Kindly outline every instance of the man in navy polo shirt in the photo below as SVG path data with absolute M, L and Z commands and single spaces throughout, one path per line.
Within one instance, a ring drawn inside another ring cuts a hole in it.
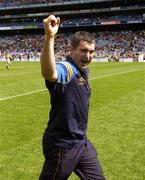
M 88 121 L 89 99 L 91 93 L 90 88 L 88 81 L 88 71 L 87 66 L 91 61 L 93 54 L 95 50 L 95 39 L 93 35 L 89 33 L 84 31 L 80 31 L 74 34 L 71 45 L 70 51 L 70 55 L 66 57 L 66 61 L 56 63 L 54 53 L 54 42 L 55 36 L 58 31 L 59 26 L 60 22 L 60 18 L 53 15 L 50 15 L 48 18 L 44 19 L 45 39 L 41 55 L 41 71 L 50 94 L 51 102 L 51 107 L 48 124 L 43 137 L 43 151 L 45 158 L 45 160 L 39 180 L 66 180 L 71 174 L 73 172 L 77 175 L 83 180 L 105 180 L 97 155 L 96 150 L 86 136 L 87 127 Z

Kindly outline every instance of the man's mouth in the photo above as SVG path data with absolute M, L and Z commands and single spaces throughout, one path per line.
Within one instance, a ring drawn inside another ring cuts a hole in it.
M 86 66 L 88 63 L 88 61 L 82 60 L 81 63 L 81 65 Z
M 88 60 L 86 59 L 81 60 L 82 63 L 88 63 Z

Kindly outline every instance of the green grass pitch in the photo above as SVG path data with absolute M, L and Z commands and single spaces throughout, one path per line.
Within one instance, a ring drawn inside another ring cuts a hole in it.
M 94 144 L 96 148 L 107 179 L 108 180 L 145 180 L 145 63 L 91 63 L 89 66 L 90 71 L 89 75 L 92 92 L 90 103 L 90 108 L 88 130 L 88 137 Z M 5 69 L 5 62 L 0 62 L 0 180 L 37 180 L 40 173 L 44 158 L 42 152 L 41 140 L 43 132 L 47 124 L 48 114 L 50 108 L 48 91 L 45 89 L 44 82 L 40 72 L 40 66 L 39 62 L 12 62 L 10 69 Z M 69 179 L 71 180 L 79 180 L 73 173 Z

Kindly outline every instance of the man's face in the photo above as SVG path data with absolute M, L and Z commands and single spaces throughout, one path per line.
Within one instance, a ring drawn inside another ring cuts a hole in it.
M 95 48 L 95 43 L 89 44 L 88 42 L 84 41 L 80 41 L 80 43 L 78 47 L 77 48 L 73 48 L 72 46 L 71 51 L 71 56 L 74 62 L 80 70 L 84 70 L 86 67 L 91 61 L 94 54 Z

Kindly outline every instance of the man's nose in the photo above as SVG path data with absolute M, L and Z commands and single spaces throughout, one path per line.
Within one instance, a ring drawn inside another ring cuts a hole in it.
M 90 52 L 86 52 L 85 55 L 86 59 L 90 59 L 91 55 Z

